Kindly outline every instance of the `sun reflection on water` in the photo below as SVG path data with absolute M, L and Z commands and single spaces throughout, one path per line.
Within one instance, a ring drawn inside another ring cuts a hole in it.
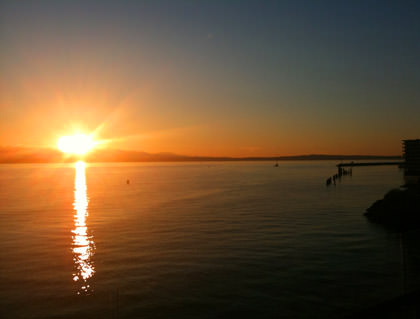
M 78 294 L 83 293 L 88 293 L 93 290 L 88 281 L 95 273 L 95 269 L 91 259 L 94 253 L 95 248 L 93 238 L 93 236 L 89 235 L 86 221 L 88 214 L 88 202 L 86 181 L 85 174 L 85 163 L 82 161 L 78 161 L 75 165 L 76 174 L 75 179 L 74 202 L 73 204 L 75 212 L 74 219 L 74 224 L 75 228 L 72 231 L 73 235 L 72 236 L 73 241 L 72 246 L 73 258 L 75 266 L 75 271 L 73 274 L 73 280 L 80 283 L 80 287 L 78 289 Z

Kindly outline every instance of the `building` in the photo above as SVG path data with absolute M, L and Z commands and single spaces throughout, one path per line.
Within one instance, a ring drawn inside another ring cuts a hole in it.
M 404 165 L 405 173 L 404 172 L 405 182 L 408 184 L 420 183 L 420 139 L 416 139 L 414 140 L 403 140 L 403 154 L 405 161 Z

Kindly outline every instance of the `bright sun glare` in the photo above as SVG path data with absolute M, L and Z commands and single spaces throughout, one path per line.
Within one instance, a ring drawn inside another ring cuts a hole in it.
M 58 139 L 57 145 L 58 149 L 64 153 L 70 154 L 83 155 L 90 151 L 94 148 L 96 144 L 91 135 L 89 135 L 78 133 L 80 134 L 76 134 L 69 136 L 63 136 Z

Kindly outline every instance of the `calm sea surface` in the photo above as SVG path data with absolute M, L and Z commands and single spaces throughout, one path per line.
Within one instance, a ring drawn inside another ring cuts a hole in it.
M 335 173 L 335 162 L 280 162 L 277 168 L 270 162 L 124 164 L 0 165 L 0 318 L 232 318 L 237 316 L 255 318 L 312 318 L 339 317 L 395 297 L 414 287 L 418 280 L 418 235 L 396 233 L 368 222 L 362 214 L 376 200 L 382 198 L 387 191 L 402 184 L 402 172 L 395 166 L 353 168 L 353 176 L 344 176 L 337 186 L 325 187 L 325 179 Z

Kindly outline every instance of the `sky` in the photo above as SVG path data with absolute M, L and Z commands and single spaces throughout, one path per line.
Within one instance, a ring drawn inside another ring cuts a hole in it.
M 94 132 L 95 138 L 105 141 L 103 147 L 150 152 L 169 152 L 187 155 L 214 156 L 273 156 L 311 154 L 356 154 L 401 155 L 401 139 L 420 138 L 420 3 L 416 1 L 189 1 L 74 1 L 0 1 L 0 146 L 55 147 L 58 137 L 78 131 Z

